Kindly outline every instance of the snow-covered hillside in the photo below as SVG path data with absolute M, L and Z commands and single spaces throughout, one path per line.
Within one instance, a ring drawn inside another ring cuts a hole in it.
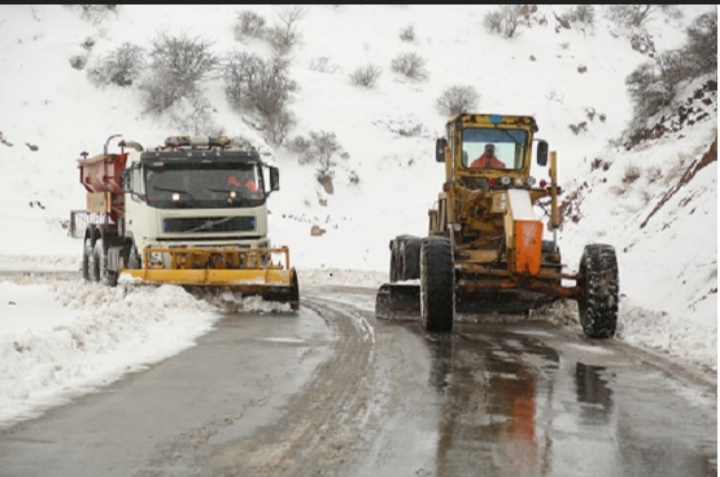
M 486 29 L 486 18 L 502 6 L 311 5 L 299 10 L 277 5 L 184 6 L 118 5 L 113 9 L 55 5 L 0 6 L 0 106 L 5 113 L 0 123 L 0 218 L 5 225 L 0 248 L 0 270 L 79 270 L 81 243 L 67 235 L 70 211 L 84 207 L 85 199 L 75 162 L 81 152 L 100 153 L 107 137 L 119 133 L 148 147 L 161 144 L 168 135 L 217 132 L 254 141 L 281 167 L 281 190 L 269 199 L 272 242 L 290 246 L 292 261 L 309 283 L 325 281 L 377 286 L 387 275 L 389 239 L 401 233 L 426 234 L 428 214 L 443 181 L 444 167 L 434 161 L 435 138 L 442 135 L 447 116 L 437 110 L 436 99 L 452 85 L 470 85 L 479 92 L 478 112 L 535 115 L 541 136 L 557 153 L 566 214 L 559 240 L 569 271 L 576 269 L 583 246 L 596 240 L 614 245 L 618 251 L 622 295 L 619 339 L 666 352 L 691 366 L 717 371 L 717 248 L 716 73 L 682 86 L 675 103 L 666 108 L 663 134 L 627 149 L 620 140 L 633 115 L 624 78 L 648 58 L 684 44 L 686 28 L 697 16 L 718 7 L 695 5 L 653 10 L 640 27 L 622 27 L 608 17 L 611 7 L 595 6 L 593 22 L 572 17 L 578 6 L 542 5 L 524 10 L 512 38 Z M 282 146 L 270 143 L 251 123 L 257 124 L 257 115 L 241 114 L 229 104 L 220 75 L 201 80 L 195 97 L 180 100 L 158 117 L 145 112 L 139 76 L 131 85 L 99 84 L 90 76 L 125 41 L 149 51 L 161 32 L 170 37 L 184 34 L 208 40 L 216 55 L 245 52 L 269 58 L 274 49 L 266 39 L 236 35 L 239 13 L 252 10 L 267 26 L 288 24 L 291 12 L 300 14 L 291 23 L 296 36 L 287 56 L 289 78 L 296 84 L 286 108 L 297 120 Z M 331 190 L 318 182 L 314 165 L 302 163 L 295 137 L 309 138 L 312 133 L 334 135 L 338 148 Z M 404 53 L 421 59 L 422 72 L 413 79 L 392 69 L 393 62 Z M 28 324 L 15 320 L 17 329 L 1 326 L 0 349 L 9 352 Z M 355 86 L 350 77 L 358 68 L 370 65 L 378 75 L 372 87 Z M 7 304 L 19 290 L 0 288 L 0 320 L 20 310 Z M 693 114 L 677 113 L 680 105 L 695 98 Z M 547 170 L 538 168 L 533 175 L 547 179 Z M 204 321 L 189 334 L 190 339 L 205 326 Z M 320 235 L 310 235 L 313 225 L 322 229 Z M 61 293 L 86 293 L 66 288 Z

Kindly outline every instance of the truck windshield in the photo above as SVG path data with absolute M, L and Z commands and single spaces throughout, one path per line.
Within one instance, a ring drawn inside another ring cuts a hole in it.
M 481 128 L 469 128 L 462 131 L 462 166 L 468 168 L 481 168 L 510 170 L 522 168 L 525 155 L 525 149 L 527 142 L 527 131 L 518 129 Z
M 258 165 L 250 163 L 234 164 L 173 164 L 164 162 L 148 164 L 145 170 L 146 194 L 148 204 L 160 208 L 198 208 L 257 207 L 265 202 L 264 184 L 262 174 Z

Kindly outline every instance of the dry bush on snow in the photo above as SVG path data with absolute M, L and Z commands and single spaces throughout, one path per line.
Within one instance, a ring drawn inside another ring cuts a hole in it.
M 144 50 L 139 46 L 126 42 L 103 58 L 99 63 L 88 70 L 88 77 L 96 84 L 104 85 L 113 84 L 123 87 L 132 85 L 135 80 L 139 78 L 144 69 L 145 65 Z
M 416 36 L 414 27 L 411 25 L 407 25 L 409 26 L 402 28 L 399 34 L 399 38 L 403 41 L 408 42 L 414 42 Z
M 309 132 L 309 138 L 298 136 L 288 143 L 288 149 L 299 154 L 299 164 L 316 164 L 316 173 L 318 178 L 326 177 L 330 178 L 334 177 L 336 168 L 339 163 L 338 160 L 347 160 L 349 156 L 340 145 L 334 132 L 323 131 L 317 132 Z
M 375 86 L 382 73 L 382 69 L 375 65 L 369 64 L 356 68 L 350 75 L 350 80 L 353 85 L 371 88 Z
M 250 10 L 244 10 L 238 14 L 234 28 L 235 37 L 238 41 L 248 37 L 259 39 L 263 39 L 266 34 L 266 20 L 258 14 Z
M 295 118 L 287 108 L 291 98 L 291 93 L 297 91 L 297 83 L 289 77 L 289 61 L 279 55 L 266 60 L 255 54 L 244 52 L 237 52 L 230 55 L 223 64 L 223 72 L 226 97 L 236 111 L 258 115 L 262 121 L 261 127 L 268 140 L 276 145 L 282 144 L 290 130 L 295 124 Z
M 417 81 L 425 81 L 429 76 L 429 74 L 425 67 L 426 60 L 414 52 L 397 55 L 392 61 L 391 66 L 392 71 L 399 73 L 410 79 Z
M 480 97 L 476 90 L 473 86 L 465 85 L 456 85 L 448 88 L 437 98 L 436 105 L 440 113 L 446 116 L 452 116 L 477 109 Z

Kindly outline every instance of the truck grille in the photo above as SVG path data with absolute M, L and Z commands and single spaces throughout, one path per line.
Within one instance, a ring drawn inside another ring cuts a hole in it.
M 163 231 L 170 233 L 207 233 L 251 231 L 255 230 L 255 217 L 249 216 L 244 216 L 240 217 L 203 217 L 181 218 L 169 218 L 163 220 Z

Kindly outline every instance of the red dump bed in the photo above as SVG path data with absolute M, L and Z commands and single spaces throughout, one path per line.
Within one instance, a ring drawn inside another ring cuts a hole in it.
M 80 170 L 80 180 L 88 192 L 109 192 L 114 195 L 122 195 L 122 188 L 120 178 L 121 171 L 125 169 L 127 158 L 127 154 L 101 154 L 90 158 L 78 160 L 78 166 Z
M 80 173 L 80 181 L 88 192 L 87 210 L 91 212 L 102 212 L 109 213 L 109 218 L 113 223 L 117 223 L 118 219 L 124 216 L 124 198 L 120 174 L 125 169 L 128 154 L 102 154 L 89 158 L 77 160 Z M 110 197 L 103 197 L 101 193 L 110 193 Z M 95 194 L 101 195 L 99 199 Z

